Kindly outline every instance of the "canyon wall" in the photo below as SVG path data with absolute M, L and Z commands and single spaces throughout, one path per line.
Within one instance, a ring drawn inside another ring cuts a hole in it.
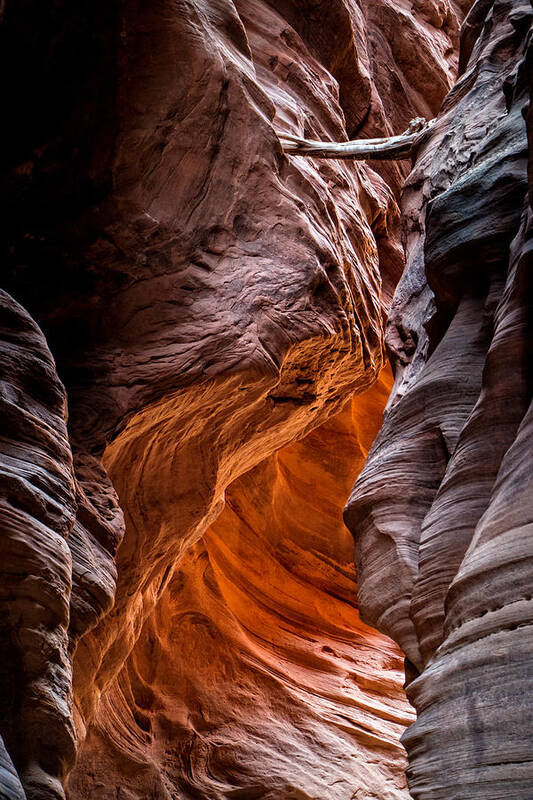
M 417 711 L 417 721 L 402 738 L 409 754 L 409 787 L 414 798 L 528 800 L 533 786 L 531 727 L 533 576 L 532 364 L 531 267 L 531 195 L 528 185 L 533 148 L 530 104 L 532 71 L 531 32 L 533 10 L 529 1 L 478 0 L 464 24 L 460 58 L 461 73 L 417 159 L 403 192 L 407 262 L 390 311 L 387 338 L 396 378 L 383 425 L 348 504 L 345 520 L 355 535 L 360 607 L 365 620 L 397 640 L 407 657 L 408 695 Z
M 346 497 L 375 434 L 391 384 L 386 373 L 376 386 L 348 402 L 343 410 L 300 441 L 287 446 L 235 481 L 226 491 L 225 508 L 200 541 L 190 547 L 175 570 L 118 677 L 103 698 L 69 783 L 69 797 L 115 797 L 125 785 L 128 797 L 282 798 L 326 796 L 332 798 L 366 797 L 395 799 L 405 798 L 405 758 L 398 737 L 413 718 L 404 701 L 402 655 L 391 641 L 361 623 L 353 606 L 356 590 L 351 535 L 342 527 L 342 496 Z
M 3 154 L 4 223 L 0 337 L 2 429 L 0 552 L 3 660 L 0 705 L 0 797 L 21 800 L 187 798 L 290 800 L 310 798 L 397 800 L 407 797 L 399 735 L 413 717 L 401 689 L 401 647 L 408 659 L 409 695 L 420 716 L 406 736 L 414 798 L 528 797 L 527 711 L 521 701 L 530 669 L 527 643 L 531 476 L 527 466 L 530 389 L 527 316 L 529 225 L 526 112 L 531 74 L 526 51 L 532 11 L 527 2 L 477 2 L 465 25 L 459 57 L 459 26 L 472 3 L 443 0 L 177 0 L 79 3 L 6 0 L 1 9 L 0 46 L 9 120 Z M 461 75 L 418 155 L 403 196 L 408 264 L 390 310 L 390 299 L 404 267 L 397 199 L 410 165 L 366 165 L 285 157 L 276 133 L 339 140 L 400 132 L 413 116 L 435 117 L 460 68 Z M 346 517 L 357 544 L 356 573 L 340 512 L 378 427 L 389 388 L 383 330 L 388 311 L 388 348 L 397 378 L 383 426 L 353 495 Z M 364 622 L 354 608 L 357 583 Z

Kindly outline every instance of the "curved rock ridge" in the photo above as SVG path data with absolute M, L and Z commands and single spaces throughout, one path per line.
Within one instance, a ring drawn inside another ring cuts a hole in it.
M 384 365 L 383 327 L 392 289 L 403 267 L 396 196 L 404 174 L 394 166 L 377 172 L 366 165 L 310 162 L 284 156 L 275 130 L 332 139 L 399 132 L 414 115 L 433 116 L 454 77 L 459 18 L 466 3 L 335 0 L 331 3 L 210 0 L 82 4 L 29 0 L 21 7 L 7 1 L 0 18 L 0 52 L 7 81 L 5 103 L 10 112 L 1 183 L 7 202 L 2 235 L 4 286 L 21 305 L 10 324 L 18 332 L 17 314 L 34 333 L 24 337 L 21 359 L 5 361 L 5 372 L 21 381 L 9 401 L 22 419 L 38 391 L 45 397 L 31 418 L 35 436 L 7 429 L 7 461 L 13 448 L 21 449 L 8 480 L 19 508 L 6 488 L 6 514 L 24 515 L 26 535 L 19 535 L 20 522 L 8 523 L 4 544 L 9 572 L 12 543 L 43 597 L 18 574 L 6 581 L 6 670 L 17 679 L 16 695 L 8 691 L 0 728 L 7 797 L 20 795 L 15 770 L 29 799 L 63 800 L 66 776 L 93 723 L 117 706 L 112 701 L 128 680 L 131 658 L 145 659 L 144 633 L 171 600 L 175 572 L 183 559 L 199 560 L 201 538 L 223 510 L 227 486 L 339 413 L 349 399 L 375 382 Z M 382 725 L 377 700 L 366 714 L 376 716 L 374 745 L 388 741 L 382 767 L 374 769 L 358 743 L 358 751 L 377 793 L 380 773 L 392 797 L 402 793 L 399 750 L 392 740 L 399 731 L 400 695 L 384 679 L 384 705 L 391 699 L 395 717 Z M 325 771 L 341 745 L 337 725 L 314 768 Z M 292 781 L 308 780 L 309 751 L 303 748 Z M 365 628 L 365 634 L 381 647 L 395 670 L 398 651 Z M 69 397 L 68 440 L 65 430 L 64 396 L 58 373 Z M 28 357 L 28 375 L 18 374 Z
M 109 689 L 69 782 L 69 798 L 114 797 L 127 774 L 128 797 L 277 798 L 339 798 L 363 797 L 385 800 L 406 798 L 404 770 L 405 766 L 399 735 L 412 718 L 404 697 L 402 655 L 390 641 L 360 622 L 353 604 L 356 590 L 351 537 L 342 525 L 342 505 L 376 431 L 392 383 L 386 373 L 377 385 L 348 403 L 344 410 L 300 441 L 287 446 L 235 481 L 226 492 L 226 507 L 201 540 L 181 560 L 116 683 Z
M 462 75 L 447 99 L 405 187 L 403 201 L 408 262 L 394 299 L 386 334 L 397 377 L 383 424 L 344 515 L 355 536 L 360 608 L 364 619 L 396 640 L 408 657 L 409 696 L 418 713 L 417 721 L 402 738 L 409 754 L 409 787 L 414 798 L 471 798 L 528 800 L 533 777 L 527 694 L 531 689 L 533 585 L 533 473 L 531 469 L 531 212 L 528 182 L 532 147 L 530 118 L 532 5 L 528 2 L 478 1 L 464 24 L 461 57 Z
M 1 643 L 2 647 L 0 721 L 1 737 L 0 784 L 6 797 L 23 798 L 19 775 L 30 797 L 36 787 L 43 784 L 43 796 L 54 796 L 74 759 L 75 736 L 71 710 L 72 696 L 72 673 L 68 650 L 68 627 L 72 563 L 67 538 L 76 514 L 75 489 L 71 453 L 66 430 L 66 396 L 44 336 L 26 311 L 6 293 L 0 289 L 0 364 L 2 379 L 0 383 L 1 434 L 0 485 L 0 565 Z

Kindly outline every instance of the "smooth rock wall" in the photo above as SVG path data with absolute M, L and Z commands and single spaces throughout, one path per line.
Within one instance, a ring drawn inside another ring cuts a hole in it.
M 419 716 L 403 738 L 409 757 L 409 787 L 416 800 L 530 799 L 533 783 L 531 728 L 533 573 L 533 491 L 531 407 L 531 266 L 531 212 L 528 176 L 532 148 L 530 120 L 532 6 L 528 1 L 477 2 L 465 24 L 461 57 L 462 73 L 421 150 L 403 193 L 408 263 L 393 302 L 386 335 L 397 378 L 382 427 L 349 502 L 345 517 L 355 536 L 360 608 L 364 619 L 395 639 L 408 657 L 409 695 Z
M 355 398 L 338 414 L 298 442 L 290 444 L 235 481 L 226 491 L 226 507 L 204 536 L 185 553 L 118 678 L 106 694 L 69 781 L 69 798 L 113 797 L 126 780 L 130 797 L 258 797 L 273 799 L 322 796 L 342 800 L 353 796 L 389 800 L 405 799 L 405 755 L 398 738 L 412 718 L 403 693 L 403 658 L 392 642 L 360 622 L 354 603 L 356 587 L 351 536 L 342 525 L 342 504 L 374 436 L 392 383 L 385 372 L 378 384 Z

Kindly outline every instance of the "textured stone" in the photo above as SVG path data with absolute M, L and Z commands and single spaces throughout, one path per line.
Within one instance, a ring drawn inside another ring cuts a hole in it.
M 0 741 L 0 797 L 3 800 L 25 800 L 26 795 L 21 784 L 16 770 L 9 755 L 6 750 L 3 741 Z
M 2 379 L 0 385 L 1 428 L 0 489 L 0 537 L 1 677 L 0 722 L 3 740 L 1 754 L 3 792 L 9 799 L 22 795 L 14 764 L 30 796 L 52 798 L 63 797 L 60 781 L 74 761 L 75 738 L 72 720 L 72 677 L 67 634 L 71 580 L 71 557 L 66 539 L 73 523 L 76 510 L 72 461 L 65 423 L 66 398 L 44 336 L 25 310 L 4 292 L 0 290 L 0 364 Z
M 12 480 L 23 483 L 27 463 L 38 465 L 47 479 L 28 494 L 51 496 L 53 504 L 26 521 L 25 570 L 40 581 L 46 603 L 31 605 L 48 648 L 13 645 L 12 634 L 27 622 L 14 617 L 6 629 L 7 653 L 36 659 L 29 672 L 16 671 L 10 654 L 5 667 L 32 691 L 34 678 L 46 701 L 46 724 L 25 722 L 40 713 L 39 698 L 20 719 L 6 706 L 0 730 L 6 747 L 6 785 L 16 786 L 8 754 L 31 799 L 58 797 L 77 748 L 82 753 L 71 782 L 105 798 L 108 788 L 81 765 L 115 755 L 101 721 L 128 735 L 119 748 L 124 760 L 109 772 L 124 797 L 167 796 L 183 778 L 186 753 L 164 754 L 165 730 L 148 742 L 147 717 L 165 728 L 157 697 L 131 681 L 150 663 L 149 633 L 153 625 L 177 671 L 188 672 L 169 628 L 180 568 L 190 575 L 190 604 L 216 601 L 200 582 L 199 565 L 212 553 L 225 518 L 230 536 L 231 510 L 224 510 L 226 489 L 255 468 L 274 469 L 275 455 L 337 416 L 352 396 L 375 382 L 384 364 L 383 325 L 392 290 L 403 268 L 396 200 L 406 168 L 313 162 L 284 156 L 275 131 L 333 139 L 400 132 L 414 115 L 434 115 L 454 76 L 461 4 L 432 0 L 414 4 L 341 0 L 324 3 L 194 0 L 74 3 L 29 0 L 4 5 L 0 27 L 0 49 L 10 121 L 3 150 L 2 191 L 7 200 L 3 228 L 3 285 L 32 316 L 16 306 L 36 342 L 20 360 L 45 352 L 46 373 L 36 387 L 25 378 L 12 406 L 21 412 L 33 391 L 43 391 L 52 404 L 38 410 L 53 419 L 56 451 L 40 436 L 7 444 L 27 448 Z M 360 794 L 368 791 L 355 766 L 358 759 L 376 797 L 403 794 L 397 736 L 406 713 L 398 690 L 397 649 L 351 617 L 363 653 L 373 649 L 369 709 L 354 711 L 344 730 L 314 712 L 307 692 L 291 724 L 281 725 L 248 774 L 266 776 L 274 753 L 306 737 L 306 747 L 293 749 L 292 774 L 264 791 L 309 792 L 314 779 L 326 790 L 331 763 L 347 742 L 346 766 Z M 351 656 L 345 640 L 338 656 L 320 656 L 316 677 L 321 708 L 328 681 L 338 681 Z M 346 594 L 354 579 L 343 576 L 343 602 L 327 599 L 326 581 L 310 573 L 324 563 L 317 555 L 306 578 L 330 613 L 352 614 Z M 229 798 L 249 791 L 235 776 L 253 751 L 243 746 L 227 777 Z M 41 328 L 69 397 L 69 441 L 65 429 L 63 392 Z M 199 727 L 198 711 L 174 695 L 175 708 Z M 14 577 L 7 603 L 25 603 L 20 577 Z M 259 704 L 247 730 L 259 731 L 267 706 Z M 287 664 L 287 682 L 302 658 L 301 641 Z M 334 791 L 343 799 L 353 792 L 344 773 Z M 199 703 L 209 705 L 211 686 L 198 682 Z M 346 543 L 338 523 L 333 532 L 346 562 Z M 232 742 L 230 727 L 221 725 L 220 749 Z M 230 636 L 227 658 L 243 662 Z M 338 511 L 349 489 L 343 472 L 343 496 L 335 496 Z M 10 547 L 16 534 L 10 528 L 1 547 Z M 329 633 L 321 616 L 317 640 Z M 71 663 L 75 708 L 70 706 Z M 379 674 L 392 665 L 394 680 Z M 269 531 L 253 528 L 266 543 Z M 341 579 L 330 567 L 331 586 Z M 20 502 L 20 514 L 36 514 Z
M 401 655 L 390 642 L 360 622 L 353 606 L 356 589 L 351 538 L 342 525 L 342 503 L 374 435 L 391 386 L 386 374 L 376 386 L 349 402 L 343 411 L 301 440 L 282 449 L 233 483 L 226 492 L 226 507 L 200 542 L 188 550 L 149 619 L 117 682 L 107 693 L 69 783 L 69 797 L 114 796 L 128 774 L 127 784 L 132 797 L 160 796 L 285 798 L 326 796 L 335 800 L 354 796 L 394 800 L 406 797 L 399 735 L 411 720 L 402 689 L 403 667 Z
M 533 776 L 527 692 L 531 690 L 531 620 L 533 589 L 531 431 L 531 215 L 528 187 L 528 139 L 525 121 L 530 97 L 530 30 L 533 14 L 530 2 L 477 2 L 463 29 L 462 75 L 449 96 L 407 182 L 404 195 L 408 264 L 395 296 L 389 321 L 388 342 L 396 370 L 396 381 L 383 426 L 348 504 L 346 518 L 355 535 L 362 616 L 398 641 L 411 661 L 409 694 L 419 717 L 403 738 L 410 758 L 409 783 L 414 799 L 530 798 Z

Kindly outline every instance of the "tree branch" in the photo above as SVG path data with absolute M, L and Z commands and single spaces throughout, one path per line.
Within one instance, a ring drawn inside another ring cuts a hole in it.
M 278 134 L 284 152 L 288 154 L 321 158 L 347 159 L 358 160 L 396 160 L 409 159 L 424 134 L 433 123 L 421 118 L 411 120 L 409 127 L 404 133 L 392 137 L 372 139 L 364 139 L 342 142 L 327 142 L 308 140 L 287 134 Z

